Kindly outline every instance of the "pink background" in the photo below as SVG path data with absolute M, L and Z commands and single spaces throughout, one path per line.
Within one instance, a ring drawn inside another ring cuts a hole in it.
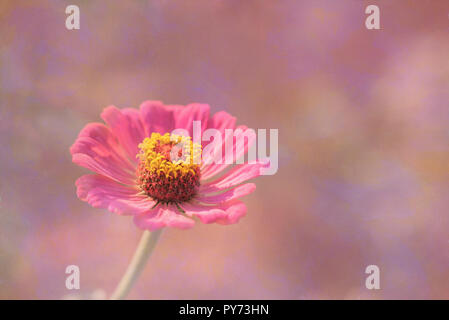
M 448 0 L 417 1 L 405 0 L 388 1 L 330 0 L 255 1 L 207 0 L 181 1 L 0 1 L 0 8 L 0 298 L 59 299 L 75 292 L 65 289 L 65 267 L 73 263 L 81 268 L 81 297 L 101 288 L 109 294 L 121 277 L 141 234 L 129 218 L 92 208 L 76 198 L 74 181 L 87 171 L 72 164 L 69 149 L 81 128 L 88 122 L 100 121 L 99 114 L 105 106 L 136 107 L 146 99 L 161 100 L 168 104 L 209 103 L 214 112 L 225 109 L 251 128 L 279 128 L 279 170 L 276 175 L 257 178 L 257 192 L 245 198 L 249 215 L 234 226 L 200 225 L 189 231 L 166 229 L 140 280 L 128 297 L 139 299 L 336 299 L 449 298 L 449 17 Z M 368 31 L 364 26 L 366 5 L 380 5 L 382 31 Z M 69 32 L 65 27 L 65 6 L 78 3 L 81 11 L 81 30 Z M 381 269 L 381 291 L 365 289 L 365 266 L 376 263 Z

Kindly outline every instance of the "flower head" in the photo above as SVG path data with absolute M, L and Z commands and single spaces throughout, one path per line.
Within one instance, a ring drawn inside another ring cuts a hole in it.
M 191 200 L 195 195 L 200 184 L 200 170 L 198 157 L 201 158 L 201 145 L 194 144 L 189 137 L 166 134 L 152 133 L 151 138 L 147 138 L 138 146 L 141 150 L 138 156 L 140 160 L 137 171 L 138 184 L 144 193 L 160 203 L 179 203 Z
M 256 190 L 254 184 L 245 182 L 260 175 L 260 170 L 269 164 L 265 161 L 233 165 L 224 160 L 221 147 L 225 140 L 225 129 L 238 129 L 236 135 L 241 135 L 247 127 L 242 126 L 236 127 L 234 117 L 222 111 L 209 118 L 209 106 L 202 104 L 192 104 L 185 106 L 165 105 L 157 101 L 147 101 L 140 106 L 140 110 L 127 108 L 119 109 L 113 106 L 107 107 L 101 115 L 106 124 L 96 123 L 87 124 L 82 130 L 70 150 L 73 162 L 94 172 L 79 178 L 76 182 L 78 197 L 97 208 L 105 208 L 120 215 L 132 215 L 137 226 L 143 229 L 155 230 L 164 227 L 191 228 L 194 224 L 194 217 L 205 223 L 231 224 L 238 222 L 240 218 L 246 214 L 246 205 L 237 199 Z M 200 134 L 208 129 L 215 129 L 223 139 L 213 153 L 203 154 L 202 149 L 212 142 L 192 141 L 194 122 L 200 123 Z M 243 144 L 233 146 L 233 154 L 236 158 L 246 153 L 254 139 L 246 139 Z M 174 134 L 174 129 L 181 130 L 186 134 Z

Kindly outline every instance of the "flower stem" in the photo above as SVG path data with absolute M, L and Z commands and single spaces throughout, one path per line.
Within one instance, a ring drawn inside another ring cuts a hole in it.
M 124 299 L 130 290 L 142 271 L 157 242 L 162 231 L 162 229 L 159 229 L 153 232 L 150 232 L 147 230 L 144 231 L 138 246 L 126 271 L 110 298 L 112 300 L 117 300 Z

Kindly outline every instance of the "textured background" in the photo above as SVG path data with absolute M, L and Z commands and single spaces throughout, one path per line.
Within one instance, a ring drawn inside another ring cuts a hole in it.
M 69 148 L 86 122 L 100 121 L 99 115 L 104 106 L 136 107 L 147 98 L 171 104 L 210 103 L 214 112 L 224 109 L 252 128 L 279 128 L 279 173 L 257 179 L 257 191 L 245 199 L 249 215 L 234 226 L 199 225 L 190 231 L 166 230 L 131 298 L 174 299 L 201 299 L 408 298 L 449 298 L 449 18 L 448 0 L 397 1 L 320 0 L 296 1 L 199 1 L 0 1 L 0 298 L 61 298 L 70 293 L 65 287 L 65 266 L 75 264 L 81 268 L 81 294 L 85 296 L 100 288 L 109 294 L 122 275 L 141 234 L 129 218 L 92 208 L 76 198 L 74 181 L 86 171 L 71 163 Z M 380 5 L 382 31 L 367 31 L 364 26 L 366 5 Z M 78 3 L 81 11 L 81 30 L 68 32 L 65 27 L 65 6 Z M 375 264 L 381 268 L 381 291 L 365 290 L 365 266 Z

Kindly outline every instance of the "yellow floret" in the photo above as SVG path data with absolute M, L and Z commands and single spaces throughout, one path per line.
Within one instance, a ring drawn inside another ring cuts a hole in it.
M 150 138 L 145 138 L 142 143 L 139 144 L 140 152 L 137 156 L 140 160 L 144 162 L 145 166 L 149 173 L 156 173 L 160 175 L 164 174 L 168 178 L 176 178 L 180 175 L 195 174 L 198 167 L 201 162 L 201 145 L 192 142 L 190 137 L 187 137 L 179 135 L 171 135 L 168 133 L 162 135 L 158 133 L 152 133 Z M 172 162 L 171 159 L 160 153 L 155 150 L 157 146 L 168 146 L 169 150 L 175 146 L 182 148 L 182 158 Z

